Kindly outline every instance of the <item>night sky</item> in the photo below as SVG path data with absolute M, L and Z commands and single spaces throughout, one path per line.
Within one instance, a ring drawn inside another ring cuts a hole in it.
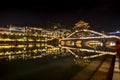
M 0 6 L 0 26 L 4 26 L 12 24 L 13 25 L 37 25 L 43 27 L 43 25 L 50 21 L 51 22 L 56 23 L 60 23 L 68 28 L 71 27 L 73 27 L 75 23 L 79 21 L 79 20 L 83 20 L 91 25 L 90 29 L 92 29 L 98 31 L 108 31 L 106 32 L 120 30 L 120 13 L 119 4 L 117 0 L 86 0 L 80 1 L 82 0 L 75 1 L 69 0 L 69 2 L 60 1 L 55 0 L 54 3 L 49 1 L 40 2 L 33 2 L 27 3 L 21 2 L 9 4 L 8 7 Z M 45 3 L 47 2 L 47 4 Z

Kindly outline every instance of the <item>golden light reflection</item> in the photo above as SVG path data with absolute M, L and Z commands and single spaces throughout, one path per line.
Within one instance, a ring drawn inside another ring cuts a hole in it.
M 82 41 L 76 41 L 76 46 L 78 47 L 82 47 L 81 42 Z
M 64 41 L 60 41 L 61 46 L 62 45 L 65 45 L 65 42 Z
M 112 51 L 114 52 L 110 51 L 103 51 L 97 50 L 95 51 L 91 49 L 85 49 L 81 48 L 78 50 L 82 51 L 95 53 L 93 52 L 97 53 L 104 54 L 116 55 L 116 52 Z M 68 49 L 70 49 L 68 50 L 73 49 L 73 50 L 77 48 L 66 47 L 62 47 L 63 48 Z
M 103 43 L 99 41 L 91 40 L 86 42 L 85 41 L 85 45 L 91 48 L 94 48 L 94 46 L 98 46 L 102 47 L 103 45 Z
M 50 55 L 59 54 L 57 52 L 59 51 L 59 47 L 55 47 L 50 45 L 44 44 L 44 47 L 43 45 L 41 49 L 41 44 L 36 44 L 40 46 L 40 47 L 35 48 L 31 50 L 29 49 L 33 47 L 32 43 L 31 45 L 27 46 L 23 45 L 16 46 L 11 47 L 13 46 L 7 46 L 5 47 L 6 46 L 2 46 L 4 47 L 3 49 L 10 50 L 9 49 L 11 50 L 10 51 L 0 52 L 0 58 L 5 58 L 5 56 L 9 56 L 7 57 L 10 59 L 14 58 L 13 59 L 15 58 L 16 55 L 21 55 L 24 56 L 22 55 L 23 53 L 25 58 L 25 54 L 26 56 L 30 56 L 29 55 L 25 53 L 34 53 L 32 54 L 39 53 L 40 51 L 41 55 L 34 55 L 34 58 L 42 57 L 43 56 Z M 12 51 L 11 48 L 13 48 L 14 47 L 14 51 Z M 28 47 L 27 49 L 25 48 Z M 8 48 L 6 49 L 6 48 L 6 47 Z M 14 57 L 12 57 L 13 55 Z
M 66 45 L 69 46 L 73 46 L 74 45 L 74 41 L 66 41 Z
M 116 46 L 115 42 L 111 41 L 107 42 L 106 43 L 106 47 L 113 49 L 115 49 L 115 44 Z

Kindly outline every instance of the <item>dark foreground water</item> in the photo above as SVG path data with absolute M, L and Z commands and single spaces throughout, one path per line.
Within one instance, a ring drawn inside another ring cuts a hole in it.
M 94 52 L 83 52 L 80 50 L 75 49 L 71 50 L 57 47 L 54 47 L 50 45 L 43 44 L 38 47 L 36 46 L 24 46 L 24 45 L 12 47 L 1 47 L 0 50 L 0 80 L 70 80 L 78 73 L 93 61 L 96 60 L 99 56 L 99 54 Z M 83 59 L 83 58 L 87 58 L 88 59 Z M 94 57 L 95 54 L 95 59 Z M 98 57 L 97 56 L 98 54 Z
M 0 80 L 69 80 L 83 68 L 83 67 L 76 64 L 75 63 L 73 59 L 75 58 L 71 55 L 68 56 L 63 57 L 55 56 L 48 56 L 41 58 L 35 59 L 21 60 L 23 59 L 9 61 L 3 60 L 0 61 Z

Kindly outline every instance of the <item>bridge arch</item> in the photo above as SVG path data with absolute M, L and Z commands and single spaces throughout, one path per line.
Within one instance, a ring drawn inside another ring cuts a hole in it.
M 72 33 L 68 36 L 65 38 L 60 40 L 61 43 L 61 41 L 65 43 L 65 45 L 62 45 L 60 46 L 67 47 L 66 42 L 67 41 L 74 43 L 74 45 L 69 45 L 69 47 L 73 47 L 85 49 L 89 49 L 93 50 L 93 45 L 91 48 L 90 46 L 91 44 L 95 45 L 100 43 L 101 45 L 102 46 L 97 46 L 97 49 L 101 51 L 106 51 L 111 52 L 109 51 L 115 52 L 115 48 L 116 44 L 115 45 L 116 40 L 120 39 L 120 37 L 116 36 L 109 36 L 102 33 L 97 32 L 92 30 L 85 29 L 81 30 L 76 30 L 76 31 Z M 78 33 L 82 33 L 82 36 L 81 34 L 77 35 Z M 75 46 L 76 44 L 80 46 Z M 80 43 L 77 42 L 78 40 L 79 42 Z M 89 35 L 86 35 L 87 34 Z

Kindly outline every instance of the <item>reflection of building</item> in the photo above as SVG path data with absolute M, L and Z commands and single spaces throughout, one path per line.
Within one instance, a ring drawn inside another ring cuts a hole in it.
M 15 59 L 22 59 L 20 58 L 26 59 L 35 58 L 39 58 L 49 55 L 56 55 L 60 54 L 60 50 L 61 51 L 59 47 L 55 47 L 51 45 L 50 45 L 43 43 L 45 44 L 38 44 L 35 46 L 31 44 L 30 46 L 30 44 L 26 46 L 25 45 L 13 46 L 4 46 L 0 48 L 0 59 L 1 59 L 5 58 L 10 60 Z

